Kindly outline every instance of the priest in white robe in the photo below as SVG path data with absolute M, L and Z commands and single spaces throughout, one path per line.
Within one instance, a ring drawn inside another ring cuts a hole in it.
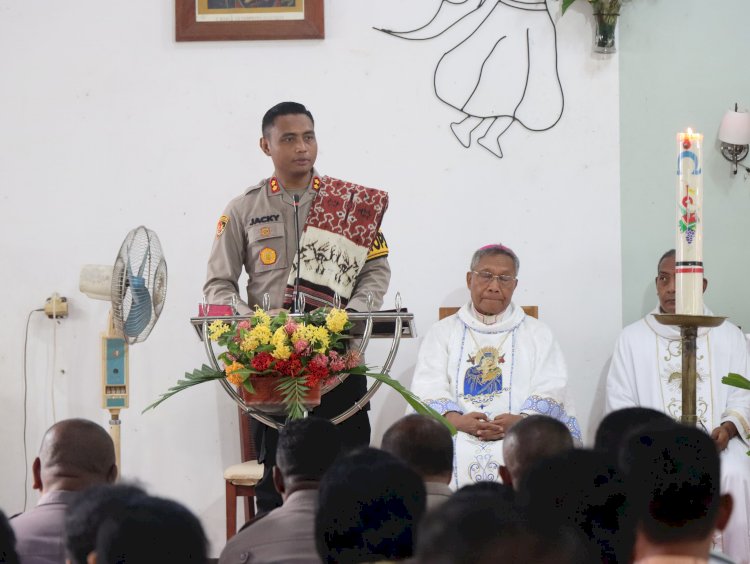
M 475 252 L 466 278 L 472 299 L 455 314 L 434 324 L 425 337 L 420 349 L 411 390 L 459 429 L 455 439 L 455 457 L 451 487 L 455 489 L 474 482 L 498 480 L 498 470 L 502 463 L 502 440 L 507 430 L 517 421 L 529 414 L 546 414 L 563 422 L 577 441 L 581 439 L 580 428 L 567 399 L 567 371 L 561 350 L 548 327 L 536 319 L 525 314 L 522 308 L 512 302 L 519 266 L 518 258 L 512 250 L 502 245 L 488 245 Z
M 717 328 L 700 328 L 698 332 L 696 365 L 698 376 L 697 380 L 696 409 L 700 427 L 711 435 L 721 453 L 722 493 L 730 493 L 734 499 L 734 509 L 728 525 L 721 536 L 717 536 L 717 549 L 732 557 L 739 564 L 750 564 L 750 458 L 747 454 L 750 431 L 750 392 L 720 383 L 722 378 L 731 372 L 748 377 L 748 346 L 744 335 L 735 325 L 726 321 Z M 682 347 L 679 327 L 659 324 L 653 314 L 675 312 L 675 253 L 672 249 L 659 260 L 656 286 L 660 305 L 642 319 L 626 327 L 617 341 L 606 384 L 606 413 L 626 407 L 641 406 L 660 410 L 677 419 L 682 415 Z M 706 308 L 705 315 L 714 315 Z

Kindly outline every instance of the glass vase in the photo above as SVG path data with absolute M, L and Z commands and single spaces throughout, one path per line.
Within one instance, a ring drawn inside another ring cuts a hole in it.
M 595 31 L 594 52 L 608 54 L 616 52 L 616 43 L 615 38 L 616 27 L 619 15 L 620 0 L 601 0 L 593 2 L 594 8 L 594 15 L 596 27 Z

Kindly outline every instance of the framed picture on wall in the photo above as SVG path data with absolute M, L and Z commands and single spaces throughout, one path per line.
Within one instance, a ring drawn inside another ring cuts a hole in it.
M 259 40 L 298 39 L 324 39 L 324 0 L 175 0 L 176 28 L 176 41 Z

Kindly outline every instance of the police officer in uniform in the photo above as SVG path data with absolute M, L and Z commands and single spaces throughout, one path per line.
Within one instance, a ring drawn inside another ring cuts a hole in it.
M 274 175 L 247 189 L 244 194 L 231 200 L 217 224 L 216 235 L 209 259 L 204 293 L 209 304 L 229 304 L 235 301 L 238 314 L 251 314 L 254 305 L 261 305 L 264 293 L 270 294 L 270 309 L 282 308 L 284 300 L 284 293 L 293 263 L 299 239 L 295 224 L 295 207 L 301 232 L 319 185 L 318 175 L 313 167 L 317 156 L 317 145 L 312 114 L 300 103 L 283 102 L 268 110 L 263 119 L 260 149 L 273 160 Z M 358 275 L 346 308 L 353 311 L 367 311 L 367 294 L 373 297 L 372 310 L 379 310 L 390 279 L 387 244 L 380 233 Z M 255 489 L 259 513 L 269 511 L 282 503 L 272 483 L 271 470 L 275 462 L 277 432 L 251 418 L 259 461 L 265 464 L 264 477 Z M 349 376 L 345 381 L 324 395 L 320 406 L 310 414 L 331 419 L 351 407 L 366 391 L 367 384 L 364 376 Z M 339 425 L 346 449 L 370 443 L 370 423 L 366 411 L 360 411 Z M 240 298 L 238 282 L 243 267 L 248 276 L 246 302 Z

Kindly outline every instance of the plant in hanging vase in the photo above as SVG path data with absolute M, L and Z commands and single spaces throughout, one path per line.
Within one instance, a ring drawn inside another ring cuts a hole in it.
M 592 7 L 596 25 L 594 47 L 595 52 L 608 54 L 616 52 L 615 33 L 617 23 L 621 4 L 621 0 L 588 0 Z M 563 0 L 562 5 L 562 14 L 577 0 Z
M 346 349 L 347 332 L 352 325 L 345 310 L 320 308 L 294 318 L 283 310 L 273 317 L 258 307 L 252 316 L 238 321 L 215 320 L 208 326 L 208 338 L 225 349 L 217 357 L 224 366 L 219 371 L 206 365 L 185 374 L 185 378 L 179 381 L 144 411 L 152 409 L 176 393 L 200 383 L 225 379 L 240 388 L 246 405 L 255 407 L 260 411 L 285 413 L 291 419 L 304 417 L 306 412 L 320 403 L 322 388 L 328 387 L 346 375 L 357 374 L 373 378 L 395 389 L 418 413 L 431 416 L 446 424 L 453 434 L 455 430 L 445 419 L 397 381 L 386 374 L 372 372 L 362 363 L 359 351 Z

